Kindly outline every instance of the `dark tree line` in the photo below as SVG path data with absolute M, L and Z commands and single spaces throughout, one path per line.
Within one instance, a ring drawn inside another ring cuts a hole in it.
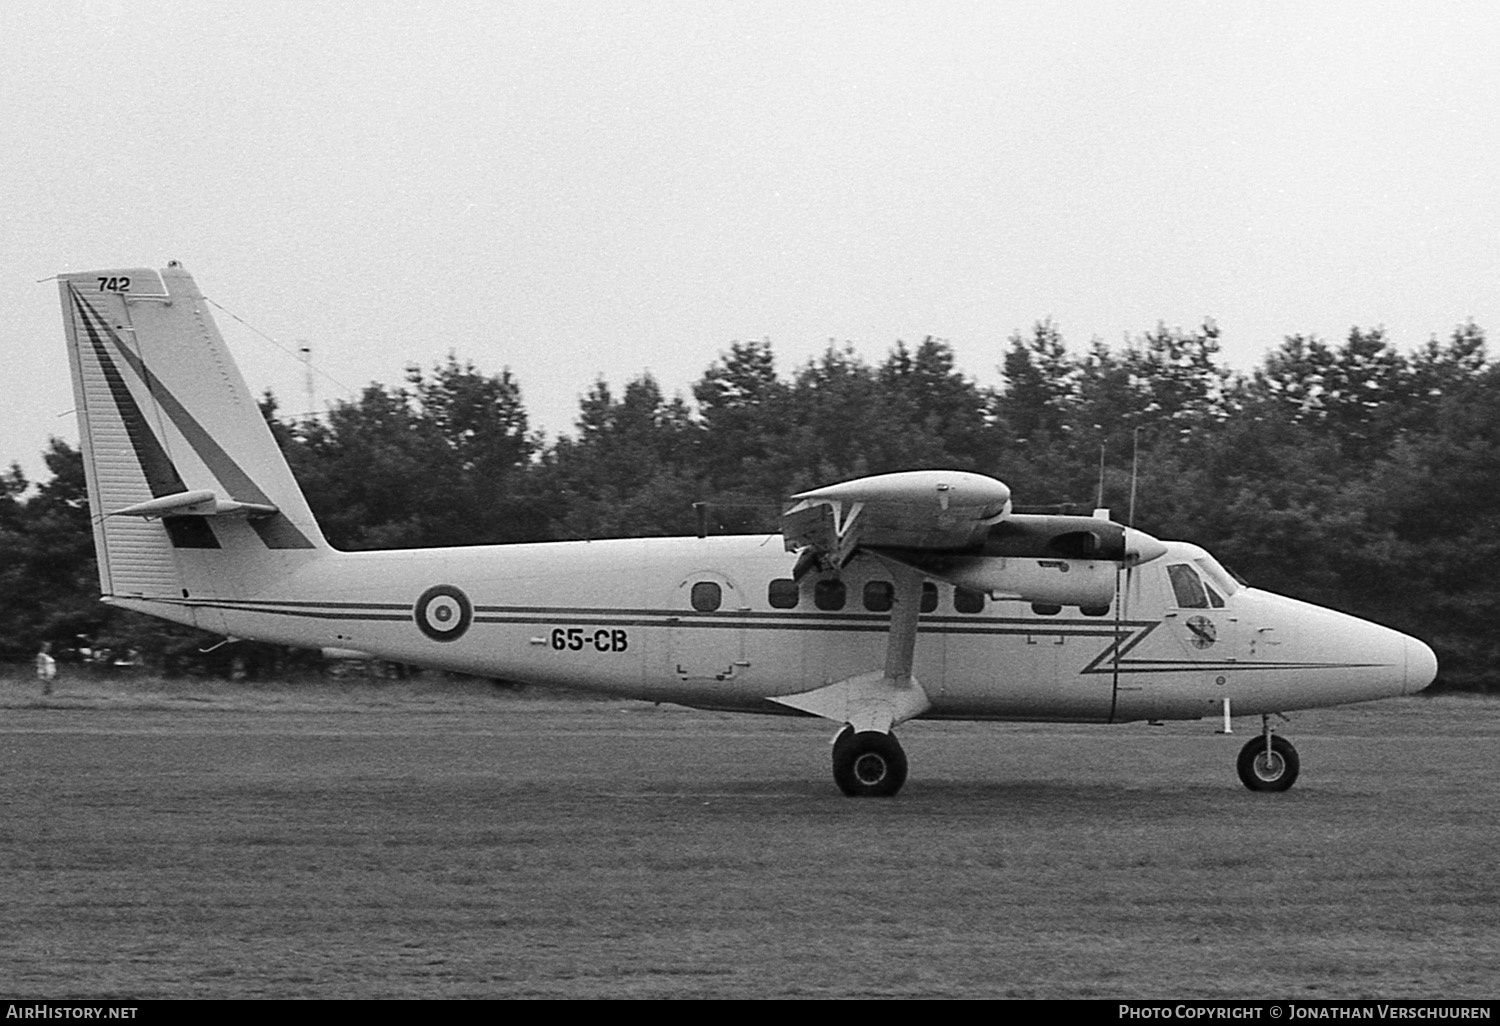
M 1197 540 L 1258 585 L 1366 616 L 1427 639 L 1438 650 L 1444 685 L 1474 689 L 1500 685 L 1491 668 L 1500 649 L 1500 582 L 1500 372 L 1488 359 L 1483 332 L 1471 322 L 1404 354 L 1378 330 L 1355 329 L 1338 345 L 1308 336 L 1289 336 L 1248 375 L 1221 365 L 1218 327 L 1209 321 L 1189 331 L 1158 326 L 1117 350 L 1096 341 L 1082 354 L 1068 348 L 1056 324 L 1043 322 L 1006 340 L 999 388 L 983 387 L 957 369 L 951 347 L 939 338 L 895 345 L 877 365 L 839 344 L 788 372 L 778 367 L 769 342 L 734 342 L 691 387 L 691 399 L 667 395 L 649 374 L 615 388 L 601 379 L 582 398 L 574 431 L 550 442 L 530 431 L 519 384 L 507 370 L 492 375 L 454 357 L 428 371 L 413 366 L 400 386 L 373 385 L 320 418 L 283 423 L 269 394 L 263 408 L 332 544 L 357 549 L 694 533 L 703 502 L 713 531 L 774 531 L 783 498 L 797 490 L 862 475 L 928 467 L 971 469 L 1004 479 L 1026 506 L 1089 508 L 1102 485 L 1104 501 L 1124 520 L 1133 494 L 1135 525 L 1161 537 Z M 30 494 L 18 468 L 0 478 L 0 655 L 26 656 L 45 638 L 65 647 L 77 638 L 159 652 L 181 636 L 98 605 L 78 454 L 56 441 L 45 457 L 53 478 Z

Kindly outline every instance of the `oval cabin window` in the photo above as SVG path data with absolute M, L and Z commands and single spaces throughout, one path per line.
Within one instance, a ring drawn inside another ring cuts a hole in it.
M 829 579 L 817 581 L 814 588 L 814 604 L 821 611 L 837 611 L 843 609 L 846 601 L 846 593 L 845 586 L 842 581 Z
M 971 614 L 982 612 L 985 604 L 985 593 L 964 588 L 956 588 L 953 597 L 955 610 L 960 613 Z
M 781 609 L 789 609 L 794 608 L 798 605 L 799 597 L 799 587 L 793 579 L 776 579 L 771 581 L 768 587 L 768 602 L 772 608 Z
M 709 581 L 701 581 L 694 584 L 691 591 L 691 604 L 693 609 L 700 612 L 711 612 L 719 609 L 722 602 L 722 589 L 718 583 Z

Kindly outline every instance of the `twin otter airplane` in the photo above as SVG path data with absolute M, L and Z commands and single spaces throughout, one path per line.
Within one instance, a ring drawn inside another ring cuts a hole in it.
M 1435 654 L 1421 641 L 1354 617 L 1244 586 L 1197 545 L 1159 540 L 1106 518 L 1014 514 L 1008 487 L 992 478 L 960 471 L 920 471 L 868 477 L 802 493 L 782 518 L 783 535 L 645 539 L 365 552 L 338 552 L 328 545 L 190 275 L 175 262 L 162 271 L 131 268 L 59 276 L 104 600 L 233 638 L 358 652 L 419 666 L 708 709 L 811 714 L 841 725 L 833 745 L 833 780 L 849 796 L 893 795 L 904 783 L 908 764 L 892 729 L 912 718 L 1111 723 L 1210 718 L 1260 714 L 1263 727 L 1238 754 L 1238 776 L 1253 791 L 1284 791 L 1300 772 L 1297 752 L 1270 727 L 1270 713 L 1413 694 L 1435 679 Z

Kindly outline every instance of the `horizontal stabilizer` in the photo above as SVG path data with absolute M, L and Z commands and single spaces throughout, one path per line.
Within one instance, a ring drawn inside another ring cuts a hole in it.
M 113 516 L 134 516 L 151 519 L 169 515 L 178 516 L 241 516 L 253 518 L 272 516 L 278 512 L 277 507 L 269 504 L 222 500 L 211 490 L 201 489 L 181 492 L 138 503 L 113 511 Z

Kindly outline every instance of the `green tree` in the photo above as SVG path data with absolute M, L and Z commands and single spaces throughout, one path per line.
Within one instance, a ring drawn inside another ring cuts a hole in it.
M 1009 337 L 1001 368 L 1003 383 L 995 398 L 995 408 L 1010 437 L 1021 443 L 1044 446 L 1071 430 L 1081 371 L 1079 363 L 1068 350 L 1060 329 L 1052 320 L 1036 322 L 1029 337 L 1016 332 Z
M 682 398 L 665 399 L 655 379 L 647 373 L 628 383 L 618 401 L 606 382 L 599 380 L 581 401 L 576 436 L 562 436 L 544 458 L 537 474 L 538 487 L 553 511 L 551 535 L 562 538 L 596 538 L 691 533 L 695 528 L 694 502 L 702 489 L 695 469 L 699 430 Z
M 404 388 L 369 385 L 356 402 L 335 403 L 326 418 L 302 420 L 281 436 L 290 462 L 329 541 L 339 548 L 368 549 L 456 545 L 535 540 L 545 532 L 545 515 L 528 489 L 527 473 L 539 443 L 528 432 L 519 386 L 508 370 L 489 376 L 451 356 L 428 374 L 409 367 Z
M 1362 509 L 1372 528 L 1367 537 L 1345 546 L 1347 587 L 1373 616 L 1425 639 L 1436 649 L 1444 682 L 1467 687 L 1498 686 L 1493 670 L 1500 658 L 1500 637 L 1492 628 L 1500 609 L 1500 582 L 1492 571 L 1500 562 L 1500 407 L 1500 368 L 1490 366 L 1450 390 L 1438 404 L 1430 430 L 1404 432 L 1350 491 L 1352 501 Z
M 1386 420 L 1392 431 L 1430 431 L 1438 429 L 1440 413 L 1445 401 L 1459 395 L 1476 385 L 1488 367 L 1485 332 L 1471 320 L 1454 328 L 1446 340 L 1440 341 L 1434 334 L 1407 359 L 1407 381 L 1401 398 L 1390 406 Z
M 1281 346 L 1267 356 L 1263 368 L 1254 373 L 1248 398 L 1269 405 L 1276 415 L 1294 423 L 1314 425 L 1336 437 L 1342 454 L 1360 460 L 1377 457 L 1388 439 L 1383 429 L 1392 405 L 1410 399 L 1410 376 L 1406 360 L 1391 344 L 1380 327 L 1366 331 L 1353 327 L 1344 343 L 1335 349 L 1313 336 L 1292 335 L 1285 338 Z
M 779 473 L 767 482 L 764 493 L 772 502 L 810 488 L 893 469 L 890 465 L 892 439 L 899 431 L 899 413 L 884 395 L 874 372 L 849 343 L 838 345 L 831 342 L 819 358 L 810 360 L 795 372 L 785 407 L 785 430 L 778 459 L 772 463 Z
M 794 424 L 791 413 L 791 387 L 778 376 L 770 341 L 734 342 L 692 388 L 703 433 L 699 464 L 703 487 L 702 499 L 715 503 L 727 528 L 737 530 L 767 529 L 775 524 L 777 508 L 784 497 Z
M 1129 374 L 1129 387 L 1134 399 L 1136 422 L 1150 426 L 1159 434 L 1166 430 L 1182 439 L 1201 429 L 1213 426 L 1228 418 L 1231 372 L 1218 363 L 1220 331 L 1212 320 L 1208 320 L 1190 333 L 1158 323 L 1155 329 L 1139 337 L 1126 350 L 1121 359 Z
M 90 645 L 118 613 L 99 602 L 99 585 L 81 453 L 54 437 L 43 457 L 51 476 L 28 499 L 19 500 L 28 483 L 16 468 L 0 480 L 0 595 L 0 645 L 6 658 L 17 658 L 34 653 L 42 642 L 50 642 L 62 656 L 81 644 Z
M 912 351 L 899 341 L 876 373 L 883 411 L 890 426 L 882 438 L 891 448 L 880 461 L 883 467 L 890 470 L 942 467 L 973 470 L 999 468 L 998 434 L 992 430 L 989 411 L 993 404 L 992 396 L 956 369 L 955 355 L 949 342 L 928 336 Z

